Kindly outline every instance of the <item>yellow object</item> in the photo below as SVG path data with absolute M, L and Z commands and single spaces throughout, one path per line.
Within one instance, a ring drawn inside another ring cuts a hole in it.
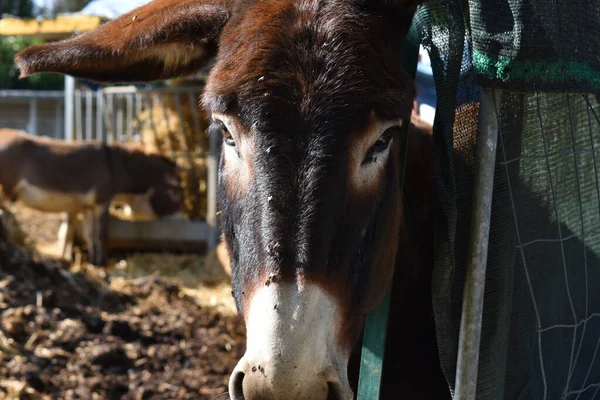
M 91 30 L 100 25 L 104 20 L 100 17 L 94 16 L 76 15 L 69 15 L 59 16 L 54 19 L 44 19 L 38 20 L 32 19 L 6 18 L 0 19 L 0 35 L 9 36 L 37 36 L 49 39 L 56 38 L 56 39 Z

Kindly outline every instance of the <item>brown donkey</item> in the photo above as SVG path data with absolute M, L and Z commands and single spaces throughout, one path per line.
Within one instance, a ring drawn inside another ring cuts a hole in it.
M 173 214 L 180 210 L 182 203 L 182 192 L 179 186 L 176 164 L 164 156 L 145 152 L 140 145 L 118 144 L 105 145 L 100 142 L 68 142 L 36 137 L 10 129 L 0 129 L 0 185 L 7 196 L 12 200 L 18 200 L 30 207 L 45 212 L 62 212 L 68 215 L 69 221 L 73 222 L 79 213 L 83 214 L 90 261 L 97 265 L 106 265 L 108 232 L 109 208 L 112 199 L 123 197 L 139 212 L 161 217 Z M 62 240 L 68 240 L 69 234 L 63 234 Z M 62 249 L 67 243 L 61 243 Z
M 402 67 L 402 44 L 419 1 L 401 0 L 156 0 L 94 30 L 67 40 L 26 49 L 15 59 L 24 77 L 41 72 L 56 72 L 99 81 L 126 82 L 157 80 L 192 74 L 216 56 L 202 100 L 214 119 L 209 133 L 223 137 L 218 190 L 224 240 L 231 256 L 233 295 L 247 328 L 247 350 L 230 377 L 229 394 L 232 399 L 352 399 L 356 367 L 351 356 L 359 342 L 366 314 L 381 300 L 395 269 L 394 294 L 383 379 L 385 388 L 382 398 L 449 399 L 449 391 L 438 364 L 431 306 L 432 230 L 431 136 L 414 129 L 411 137 L 405 191 L 400 190 L 401 151 L 400 126 L 410 123 L 415 87 Z

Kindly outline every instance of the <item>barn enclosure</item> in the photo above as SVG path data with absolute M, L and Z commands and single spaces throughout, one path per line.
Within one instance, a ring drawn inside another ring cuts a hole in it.
M 166 243 L 172 241 L 174 247 L 214 249 L 218 240 L 218 232 L 216 212 L 216 184 L 220 141 L 216 138 L 209 138 L 206 132 L 208 119 L 198 107 L 198 99 L 202 89 L 203 80 L 199 79 L 169 86 L 153 87 L 118 86 L 93 89 L 70 78 L 66 78 L 66 88 L 65 92 L 55 91 L 6 90 L 0 92 L 0 123 L 2 127 L 22 130 L 34 135 L 39 135 L 68 140 L 99 140 L 107 143 L 118 142 L 139 142 L 147 149 L 156 151 L 176 161 L 181 171 L 181 180 L 185 198 L 185 220 L 141 221 L 128 221 L 124 213 L 114 212 L 114 216 L 121 218 L 112 220 L 111 237 L 114 246 L 128 246 L 137 242 L 150 246 L 156 242 Z
M 186 80 L 177 84 L 153 88 L 140 88 L 133 86 L 104 87 L 93 90 L 81 88 L 74 79 L 66 77 L 64 110 L 65 120 L 65 140 L 100 140 L 107 143 L 132 141 L 140 143 L 147 149 L 166 155 L 178 163 L 185 200 L 185 220 L 137 221 L 114 221 L 111 227 L 111 237 L 115 245 L 126 245 L 134 240 L 165 243 L 172 240 L 174 246 L 198 247 L 202 241 L 210 250 L 216 246 L 218 238 L 216 191 L 220 142 L 216 137 L 209 138 L 206 133 L 208 118 L 198 107 L 199 96 L 202 91 L 203 80 Z
M 22 130 L 34 135 L 42 135 L 64 140 L 100 140 L 107 143 L 132 141 L 141 143 L 145 148 L 159 152 L 175 160 L 180 168 L 185 198 L 184 219 L 166 219 L 159 221 L 134 221 L 114 208 L 110 231 L 111 247 L 169 247 L 192 250 L 214 249 L 218 240 L 216 209 L 216 182 L 220 141 L 210 141 L 206 133 L 207 117 L 198 111 L 198 96 L 202 90 L 206 70 L 193 77 L 175 82 L 160 82 L 152 85 L 103 87 L 96 84 L 64 77 L 64 91 L 30 90 L 0 90 L 0 123 L 2 127 Z M 115 3 L 94 0 L 81 13 L 62 15 L 49 19 L 25 20 L 8 16 L 0 17 L 0 35 L 15 48 L 37 40 L 54 41 L 93 29 L 108 19 L 113 18 L 141 4 L 130 1 Z M 9 69 L 8 74 L 15 77 L 18 71 Z

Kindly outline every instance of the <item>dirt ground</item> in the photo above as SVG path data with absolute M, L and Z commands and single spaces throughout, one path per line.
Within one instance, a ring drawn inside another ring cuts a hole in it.
M 12 209 L 27 239 L 25 248 L 2 244 L 6 233 L 0 228 L 0 399 L 225 399 L 229 374 L 244 351 L 244 328 L 235 314 L 228 281 L 218 268 L 209 267 L 199 255 L 155 253 L 118 254 L 107 271 L 80 262 L 70 265 L 44 255 L 44 249 L 52 248 L 59 222 L 58 216 L 41 216 L 22 209 Z

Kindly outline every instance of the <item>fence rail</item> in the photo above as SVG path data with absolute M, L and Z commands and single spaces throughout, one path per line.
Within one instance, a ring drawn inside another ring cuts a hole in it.
M 11 90 L 0 90 L 0 126 L 15 129 L 24 130 L 33 135 L 37 135 L 41 134 L 57 138 L 62 138 L 64 134 L 63 130 L 64 122 L 63 110 L 64 102 L 64 91 Z

